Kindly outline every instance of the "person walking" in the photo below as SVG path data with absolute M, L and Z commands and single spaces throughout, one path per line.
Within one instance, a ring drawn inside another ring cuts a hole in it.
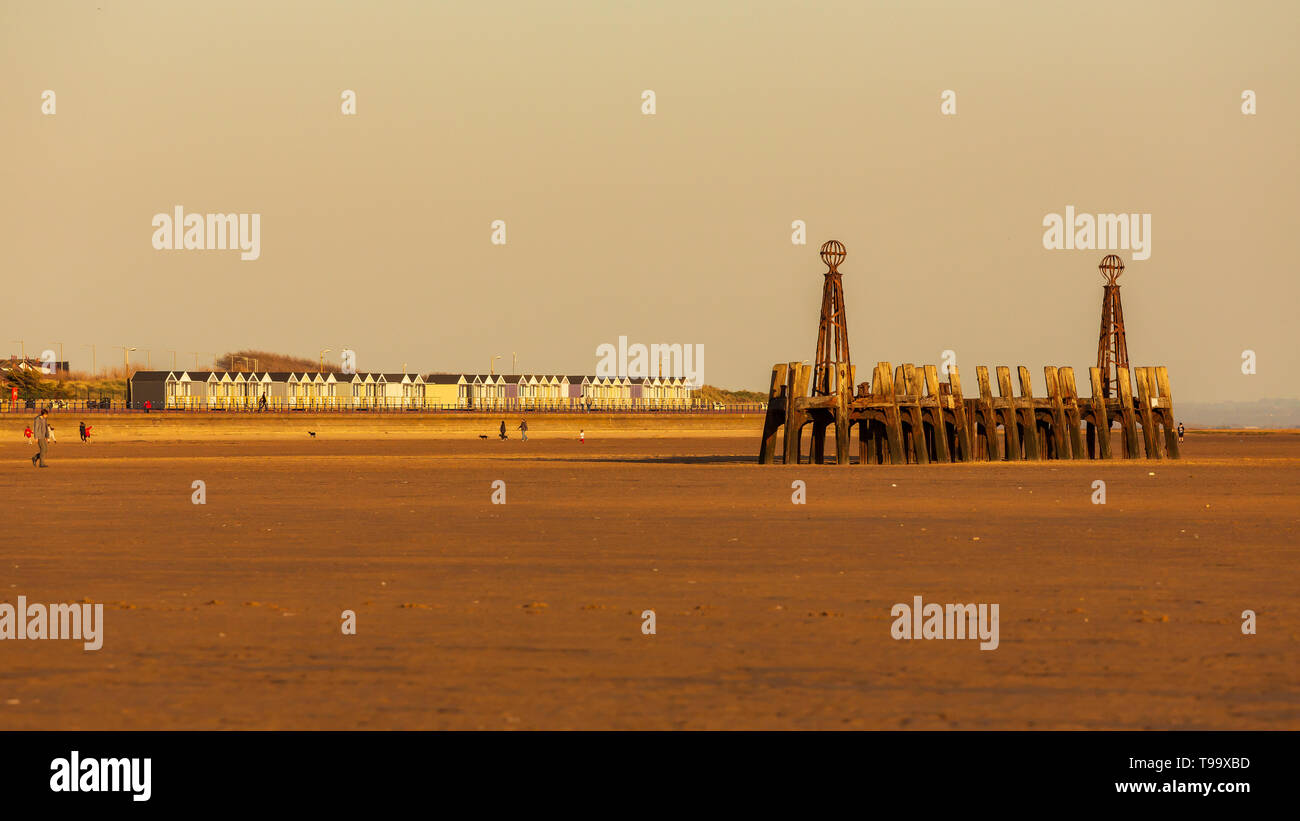
M 1177 429 L 1177 434 L 1179 444 L 1183 443 L 1185 430 L 1182 422 L 1179 422 Z
M 585 443 L 585 432 L 584 430 L 580 430 L 579 437 L 580 443 Z
M 499 435 L 500 440 L 507 440 L 506 425 L 503 419 L 500 424 Z
M 87 429 L 84 421 L 79 422 L 79 430 L 80 438 L 83 443 L 87 441 Z
M 522 441 L 527 441 L 527 432 L 528 428 L 526 419 L 521 421 L 518 428 L 521 432 Z
M 48 410 L 43 407 L 33 421 L 33 433 L 38 449 L 31 459 L 33 466 L 44 468 L 49 466 L 45 463 L 45 455 L 47 450 L 50 433 L 50 429 L 46 417 Z

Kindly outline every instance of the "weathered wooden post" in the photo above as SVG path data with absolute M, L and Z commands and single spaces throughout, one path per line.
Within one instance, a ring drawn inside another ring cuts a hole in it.
M 1068 459 L 1071 453 L 1064 407 L 1062 380 L 1058 368 L 1051 366 L 1046 366 L 1044 370 L 1046 387 L 1048 395 L 1049 407 L 1052 417 L 1051 443 L 1052 447 L 1052 458 L 1059 459 Z
M 1101 378 L 1101 369 L 1097 367 L 1091 367 L 1089 371 L 1092 394 L 1091 402 L 1093 421 L 1089 423 L 1089 432 L 1090 438 L 1089 451 L 1090 455 L 1095 453 L 1094 459 L 1111 459 L 1111 427 L 1107 407 L 1107 400 Z M 1092 441 L 1095 437 L 1096 451 L 1092 447 Z
M 772 464 L 775 460 L 775 455 L 777 432 L 785 423 L 786 418 L 787 384 L 788 364 L 779 363 L 773 366 L 769 391 L 769 395 L 759 456 L 759 464 Z
M 937 462 L 944 463 L 953 461 L 948 447 L 947 434 L 947 428 L 944 417 L 944 409 L 943 398 L 940 394 L 939 382 L 936 365 L 924 365 L 923 370 L 927 399 L 933 399 L 933 407 L 928 408 L 931 422 L 934 455 Z
M 1025 459 L 1030 460 L 1039 460 L 1043 458 L 1039 444 L 1035 406 L 1030 374 L 1026 366 L 1018 366 L 1018 372 L 1021 388 L 1020 405 L 1022 413 L 1022 418 L 1028 422 L 1021 432 L 1021 439 L 1025 448 Z
M 924 426 L 919 399 L 920 388 L 913 363 L 907 363 L 899 366 L 896 378 L 896 383 L 901 381 L 903 387 L 899 401 L 905 400 L 910 421 L 910 432 L 913 459 L 916 464 L 930 464 L 924 431 Z
M 1177 423 L 1174 417 L 1171 390 L 1166 366 L 1157 366 L 1155 370 L 1156 385 L 1159 393 L 1160 411 L 1164 427 L 1166 450 L 1170 459 L 1179 459 L 1181 455 L 1177 433 Z
M 1009 461 L 1019 461 L 1026 457 L 1022 452 L 1021 443 L 1018 404 L 1011 386 L 1009 366 L 997 366 L 996 371 L 999 387 L 999 394 L 1005 406 L 1003 413 L 1003 423 L 1005 447 L 1005 458 Z
M 787 380 L 786 422 L 784 432 L 784 464 L 799 464 L 800 458 L 802 427 L 807 417 L 807 411 L 801 407 L 801 401 L 806 398 L 811 374 L 810 366 L 795 362 L 790 362 Z
M 840 465 L 851 465 L 851 460 L 849 448 L 850 441 L 849 418 L 849 406 L 852 400 L 852 389 L 853 383 L 851 369 L 849 363 L 837 363 L 837 387 L 834 424 L 836 435 L 836 462 Z
M 1089 458 L 1089 453 L 1085 452 L 1081 427 L 1082 421 L 1079 406 L 1079 399 L 1074 371 L 1073 367 L 1062 367 L 1059 372 L 1061 380 L 1063 399 L 1063 411 L 1067 427 L 1067 433 L 1070 445 L 1071 458 L 1075 460 L 1083 460 Z
M 980 397 L 979 402 L 979 418 L 985 432 L 984 446 L 988 461 L 999 461 L 1001 457 L 1001 446 L 998 440 L 997 431 L 997 419 L 990 385 L 989 372 L 987 366 L 977 366 L 977 378 Z
M 874 461 L 869 455 L 869 447 L 871 440 L 870 427 L 867 421 L 863 420 L 857 423 L 858 428 L 859 464 L 870 464 Z M 850 413 L 854 403 L 861 399 L 869 402 L 870 390 L 862 391 L 863 385 L 857 383 L 856 372 L 856 366 L 852 366 L 852 381 L 855 387 L 854 392 L 850 397 Z M 854 421 L 850 417 L 850 432 Z
M 1119 408 L 1123 437 L 1125 458 L 1130 459 L 1140 458 L 1137 436 L 1131 378 L 1127 366 L 1116 367 L 1116 375 L 1119 399 Z
M 950 365 L 948 371 L 952 409 L 956 434 L 957 447 L 960 454 L 959 461 L 974 461 L 975 457 L 971 444 L 971 439 L 966 410 L 966 406 L 957 365 Z
M 880 373 L 879 381 L 883 389 L 883 398 L 888 404 L 885 409 L 886 417 L 886 436 L 889 448 L 891 463 L 896 464 L 906 464 L 906 459 L 900 409 L 898 405 L 896 385 L 892 374 L 893 366 L 888 362 L 880 362 L 878 366 Z
M 1149 385 L 1150 368 L 1144 367 L 1137 367 L 1135 371 L 1138 393 L 1138 412 L 1142 427 L 1146 459 L 1163 459 L 1163 444 L 1156 430 L 1155 417 L 1152 411 L 1152 392 Z

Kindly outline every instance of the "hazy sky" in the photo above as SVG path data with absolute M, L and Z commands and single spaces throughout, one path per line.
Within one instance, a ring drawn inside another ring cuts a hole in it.
M 597 345 L 618 340 L 704 344 L 706 382 L 763 389 L 773 362 L 813 358 L 821 283 L 817 247 L 827 238 L 842 240 L 849 334 L 860 380 L 876 361 L 935 363 L 951 348 L 971 388 L 976 364 L 1029 365 L 1041 391 L 1043 364 L 1095 365 L 1102 281 L 1095 267 L 1106 251 L 1044 249 L 1042 218 L 1072 205 L 1080 212 L 1151 214 L 1151 258 L 1129 263 L 1121 281 L 1132 364 L 1168 364 L 1176 399 L 1299 397 L 1296 311 L 1300 7 L 1295 2 L 1181 3 L 548 2 L 6 2 L 0 2 L 0 281 L 7 299 L 0 344 L 33 354 L 61 340 L 74 368 L 89 368 L 89 342 L 99 345 L 99 363 L 121 361 L 112 344 L 151 349 L 154 366 L 245 346 L 315 357 L 319 348 L 355 349 L 360 370 L 486 370 L 494 353 L 530 371 L 594 372 Z M 155 251 L 151 219 L 180 205 L 187 211 L 261 214 L 261 258 L 243 262 L 236 251 Z M 794 219 L 807 221 L 808 245 L 790 244 Z M 491 222 L 506 220 L 507 245 L 491 245 Z M 340 113 L 342 90 L 357 92 L 357 115 Z M 956 91 L 957 115 L 940 115 L 943 90 Z M 1258 354 L 1258 374 L 1240 373 L 1244 349 Z M 1257 93 L 1257 115 L 1242 115 L 1242 90 Z M 657 113 L 642 115 L 642 90 L 655 91 Z M 57 114 L 41 114 L 44 90 L 56 92 Z

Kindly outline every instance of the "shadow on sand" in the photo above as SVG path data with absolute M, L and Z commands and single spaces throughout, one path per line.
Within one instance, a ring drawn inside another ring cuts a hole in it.
M 545 461 L 571 463 L 622 463 L 657 464 L 757 464 L 757 458 L 752 456 L 726 455 L 684 456 L 642 457 L 628 457 L 620 456 L 598 457 L 545 457 L 530 459 L 528 461 Z

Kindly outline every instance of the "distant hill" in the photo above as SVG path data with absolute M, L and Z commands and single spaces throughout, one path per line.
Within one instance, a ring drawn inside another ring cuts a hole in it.
M 218 370 L 236 370 L 235 365 L 241 370 L 272 371 L 286 372 L 291 371 L 316 371 L 322 367 L 318 359 L 281 354 L 266 351 L 248 350 L 241 350 L 225 354 L 216 360 Z M 341 366 L 325 361 L 322 370 L 327 373 L 341 373 Z
M 694 392 L 699 399 L 711 403 L 734 404 L 750 404 L 766 402 L 768 398 L 766 394 L 752 391 L 736 390 L 728 390 L 709 385 L 703 385 L 699 390 Z

